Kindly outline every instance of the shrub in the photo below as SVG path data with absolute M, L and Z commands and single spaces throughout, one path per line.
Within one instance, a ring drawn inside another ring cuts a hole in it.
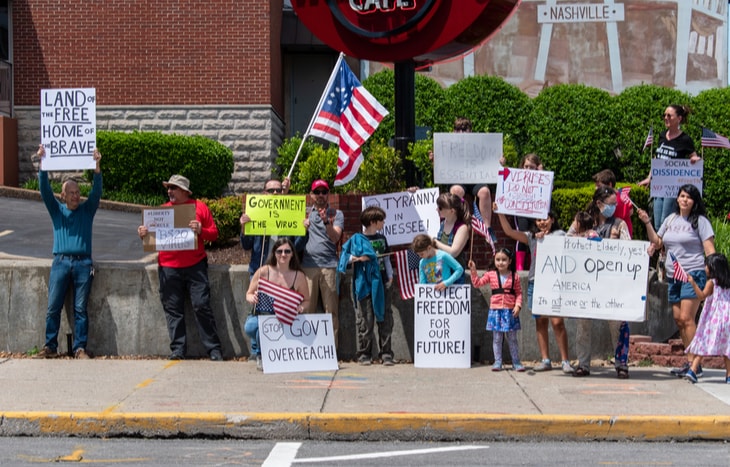
M 241 227 L 239 219 L 242 213 L 242 198 L 235 195 L 218 199 L 200 199 L 200 201 L 205 203 L 209 208 L 213 217 L 219 232 L 218 239 L 211 244 L 215 245 L 226 245 L 232 238 L 237 238 L 240 233 Z
M 582 85 L 554 85 L 545 89 L 534 99 L 533 106 L 527 125 L 529 138 L 528 151 L 535 152 L 541 157 L 546 169 L 554 171 L 556 179 L 583 181 L 589 181 L 592 175 L 605 168 L 615 169 L 617 165 L 613 150 L 616 146 L 615 138 L 616 118 L 613 114 L 610 95 L 604 91 Z
M 396 152 L 394 148 L 387 146 L 384 141 L 380 140 L 370 142 L 368 146 L 367 152 L 364 156 L 364 160 L 356 177 L 352 182 L 353 188 L 348 191 L 357 193 L 370 194 L 375 194 L 402 191 L 406 188 L 405 183 L 403 163 L 400 157 Z
M 232 151 L 220 143 L 201 136 L 168 135 L 156 132 L 138 132 L 128 133 L 100 131 L 97 136 L 97 144 L 104 158 L 102 163 L 105 191 L 147 195 L 155 193 L 163 193 L 162 182 L 168 180 L 172 174 L 181 174 L 190 179 L 191 189 L 197 197 L 206 197 L 211 198 L 220 196 L 230 180 L 233 169 L 233 158 Z

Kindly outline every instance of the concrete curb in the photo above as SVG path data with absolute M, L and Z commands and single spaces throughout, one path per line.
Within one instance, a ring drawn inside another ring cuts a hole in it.
M 224 437 L 238 439 L 282 439 L 360 441 L 485 441 L 508 440 L 535 441 L 662 441 L 727 440 L 730 432 L 730 416 L 622 416 L 600 415 L 529 415 L 420 413 L 412 414 L 375 413 L 371 414 L 353 413 L 129 413 L 120 414 L 99 412 L 0 412 L 0 436 L 53 436 L 162 438 L 181 437 Z

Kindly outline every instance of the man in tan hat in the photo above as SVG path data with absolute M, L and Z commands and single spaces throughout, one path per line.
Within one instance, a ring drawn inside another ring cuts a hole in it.
M 332 315 L 335 346 L 338 342 L 338 332 L 339 322 L 338 317 L 339 295 L 336 286 L 336 280 L 338 261 L 337 245 L 341 238 L 344 227 L 344 216 L 342 211 L 331 208 L 328 203 L 329 187 L 327 182 L 320 179 L 313 182 L 311 189 L 310 196 L 314 204 L 307 218 L 303 223 L 307 231 L 307 236 L 297 238 L 296 249 L 303 252 L 301 265 L 307 277 L 310 287 L 310 303 L 308 312 L 313 313 L 317 311 L 320 295 L 324 311 Z
M 186 350 L 185 298 L 188 291 L 198 327 L 200 338 L 211 360 L 222 361 L 221 345 L 210 303 L 210 289 L 208 275 L 207 256 L 204 249 L 204 241 L 215 241 L 218 236 L 218 231 L 209 208 L 203 203 L 191 198 L 190 181 L 182 175 L 174 175 L 164 184 L 170 201 L 162 206 L 195 204 L 195 219 L 190 221 L 188 227 L 197 234 L 197 248 L 193 250 L 161 251 L 158 254 L 158 272 L 160 287 L 160 297 L 166 317 L 170 339 L 171 360 L 180 360 L 185 358 Z M 137 230 L 141 239 L 148 234 L 148 228 L 141 224 Z

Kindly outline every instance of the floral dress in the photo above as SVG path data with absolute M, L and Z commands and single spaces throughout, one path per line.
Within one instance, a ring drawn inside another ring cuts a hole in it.
M 687 347 L 686 352 L 702 356 L 724 356 L 730 358 L 730 290 L 719 287 L 715 281 L 713 294 L 706 299 L 698 324 L 695 335 L 689 346 Z

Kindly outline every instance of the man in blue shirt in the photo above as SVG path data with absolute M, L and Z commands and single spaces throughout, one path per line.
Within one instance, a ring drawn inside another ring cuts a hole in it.
M 39 184 L 41 196 L 49 213 L 53 226 L 53 260 L 50 273 L 48 291 L 48 306 L 46 318 L 46 341 L 42 350 L 37 354 L 36 358 L 58 358 L 58 337 L 62 309 L 68 288 L 72 285 L 74 309 L 74 335 L 73 352 L 75 357 L 81 359 L 89 359 L 86 349 L 88 335 L 88 322 L 87 305 L 94 274 L 92 258 L 92 231 L 93 219 L 99 206 L 102 192 L 102 177 L 100 169 L 101 154 L 95 149 L 93 156 L 96 163 L 93 179 L 93 186 L 87 201 L 81 202 L 78 184 L 72 180 L 68 180 L 62 185 L 61 202 L 55 198 L 49 180 L 48 174 L 43 168 L 44 149 L 41 144 L 37 154 L 40 159 L 39 174 Z

